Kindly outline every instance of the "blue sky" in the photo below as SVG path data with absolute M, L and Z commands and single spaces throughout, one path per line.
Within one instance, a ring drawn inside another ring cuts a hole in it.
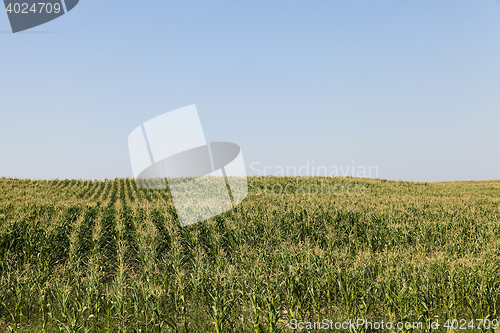
M 195 103 L 208 141 L 227 141 L 240 144 L 249 173 L 267 166 L 302 166 L 313 161 L 316 166 L 377 166 L 380 178 L 421 181 L 500 179 L 500 0 L 331 1 L 188 1 L 110 2 L 82 0 L 75 9 L 58 19 L 23 33 L 11 34 L 6 12 L 0 14 L 0 176 L 39 179 L 99 179 L 132 176 L 127 144 L 128 134 L 140 124 L 162 113 Z

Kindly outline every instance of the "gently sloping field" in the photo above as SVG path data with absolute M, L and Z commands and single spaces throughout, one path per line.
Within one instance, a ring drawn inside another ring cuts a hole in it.
M 439 316 L 439 331 L 446 331 L 443 325 L 447 319 L 489 319 L 492 328 L 500 314 L 500 181 L 422 183 L 346 178 L 300 177 L 249 177 L 249 196 L 233 210 L 204 222 L 180 228 L 169 190 L 139 190 L 132 179 L 117 179 L 113 181 L 35 181 L 0 178 L 0 331 L 31 332 L 213 332 L 286 332 L 295 327 L 290 323 L 328 321 L 339 322 L 364 318 L 376 321 L 429 322 Z M 355 331 L 370 331 L 370 327 L 360 326 Z

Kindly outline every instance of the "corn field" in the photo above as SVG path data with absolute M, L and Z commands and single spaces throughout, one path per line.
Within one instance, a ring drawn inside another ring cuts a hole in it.
M 338 321 L 361 318 L 398 321 L 429 321 L 439 316 L 440 321 L 455 318 L 500 318 L 500 181 L 423 183 L 337 177 L 248 177 L 249 195 L 235 209 L 203 222 L 180 228 L 169 190 L 149 190 L 138 188 L 132 178 L 100 181 L 0 179 L 0 332 L 291 332 L 290 320 L 319 321 L 325 318 Z M 346 188 L 353 183 L 364 187 L 364 193 L 311 193 L 308 189 L 326 185 Z M 305 191 L 280 192 L 287 184 L 300 185 Z

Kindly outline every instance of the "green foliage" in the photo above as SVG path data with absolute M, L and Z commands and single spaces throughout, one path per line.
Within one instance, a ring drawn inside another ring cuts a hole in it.
M 397 321 L 428 321 L 438 315 L 442 323 L 447 319 L 498 318 L 500 303 L 500 181 L 472 182 L 422 183 L 346 178 L 300 177 L 249 177 L 249 196 L 233 210 L 203 222 L 180 228 L 169 190 L 140 190 L 132 179 L 97 181 L 35 181 L 0 178 L 0 332 L 290 332 L 290 319 L 316 321 L 326 318 L 337 321 L 361 318 Z M 331 188 L 337 184 L 345 187 L 364 186 L 364 194 L 307 193 L 309 188 L 320 187 Z M 305 189 L 301 192 L 277 193 L 288 184 Z

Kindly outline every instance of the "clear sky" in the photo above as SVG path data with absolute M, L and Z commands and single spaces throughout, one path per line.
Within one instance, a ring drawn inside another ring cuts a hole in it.
M 165 112 L 196 103 L 207 140 L 235 142 L 241 146 L 249 175 L 268 167 L 268 173 L 278 167 L 311 165 L 333 167 L 378 166 L 378 178 L 425 181 L 500 179 L 500 0 L 290 0 L 110 1 L 82 0 L 71 12 L 49 23 L 18 34 L 11 34 L 6 12 L 0 13 L 0 176 L 39 179 L 99 179 L 132 176 L 127 144 L 129 133 L 142 123 Z

